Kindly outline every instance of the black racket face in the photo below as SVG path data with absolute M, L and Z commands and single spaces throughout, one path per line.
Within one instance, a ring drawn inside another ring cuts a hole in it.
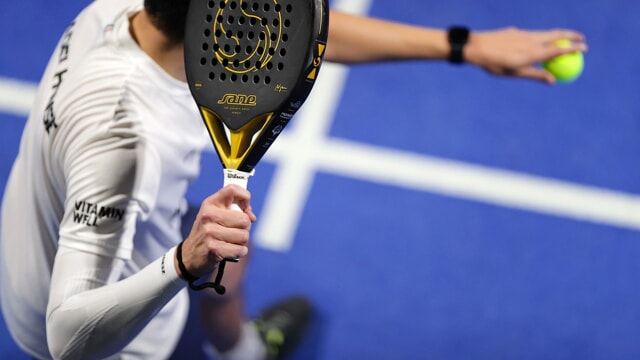
M 185 52 L 188 81 L 194 98 L 198 104 L 216 115 L 229 129 L 238 130 L 260 116 L 278 111 L 292 98 L 303 101 L 310 89 L 299 84 L 313 82 L 326 41 L 326 1 L 319 0 L 192 0 L 187 19 L 185 38 Z

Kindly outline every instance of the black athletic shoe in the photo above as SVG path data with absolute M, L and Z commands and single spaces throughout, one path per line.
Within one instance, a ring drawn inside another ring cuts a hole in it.
M 291 353 L 298 345 L 304 336 L 311 319 L 312 313 L 312 304 L 306 299 L 300 296 L 285 299 L 273 305 L 267 309 L 256 319 L 253 322 L 257 329 L 265 344 L 267 352 L 267 359 L 272 360 L 278 360 L 283 359 Z

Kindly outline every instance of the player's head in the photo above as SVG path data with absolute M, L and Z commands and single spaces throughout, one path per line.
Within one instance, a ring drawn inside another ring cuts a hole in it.
M 184 32 L 187 12 L 190 0 L 144 0 L 144 7 L 154 26 L 164 33 L 172 42 L 179 43 L 184 42 Z

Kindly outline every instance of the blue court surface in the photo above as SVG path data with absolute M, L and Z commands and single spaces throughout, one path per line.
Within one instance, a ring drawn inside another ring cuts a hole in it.
M 254 245 L 246 285 L 248 314 L 253 315 L 275 300 L 295 293 L 309 296 L 316 308 L 314 324 L 294 359 L 640 359 L 640 153 L 640 2 L 629 0 L 540 0 L 438 1 L 346 0 L 332 2 L 332 6 L 393 20 L 439 27 L 464 23 L 476 31 L 513 25 L 529 29 L 561 27 L 578 29 L 587 35 L 590 47 L 583 76 L 573 83 L 551 87 L 529 81 L 495 78 L 472 66 L 455 67 L 444 63 L 409 62 L 346 67 L 325 65 L 312 96 L 269 152 L 249 182 L 259 220 L 253 228 Z M 0 138 L 0 186 L 4 185 L 37 80 L 59 35 L 86 0 L 0 1 Z M 212 150 L 203 157 L 202 175 L 187 195 L 193 206 L 221 186 L 221 167 Z M 199 327 L 193 317 L 174 359 L 199 359 Z M 0 358 L 25 360 L 2 324 L 0 331 Z

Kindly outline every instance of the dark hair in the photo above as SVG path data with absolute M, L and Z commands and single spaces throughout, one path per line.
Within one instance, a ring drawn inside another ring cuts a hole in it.
M 184 32 L 187 12 L 190 0 L 144 0 L 144 7 L 150 18 L 153 25 L 169 38 L 169 40 L 175 43 L 182 43 L 184 40 Z

